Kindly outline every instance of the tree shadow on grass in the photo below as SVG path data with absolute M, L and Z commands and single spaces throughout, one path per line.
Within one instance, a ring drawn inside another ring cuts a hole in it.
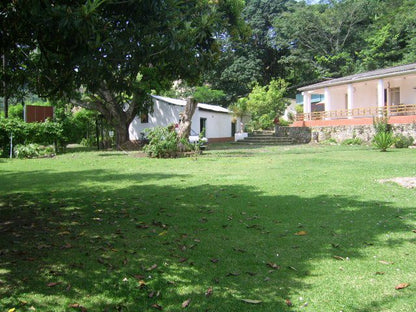
M 316 261 L 337 261 L 341 258 L 360 259 L 371 246 L 384 243 L 379 241 L 379 237 L 388 233 L 409 232 L 408 226 L 398 216 L 398 208 L 381 201 L 360 201 L 351 197 L 321 195 L 310 198 L 298 196 L 268 196 L 242 185 L 161 186 L 153 182 L 177 177 L 173 175 L 120 175 L 97 170 L 67 173 L 41 172 L 24 173 L 14 191 L 0 194 L 0 298 L 0 310 L 18 307 L 23 312 L 32 306 L 41 311 L 64 311 L 76 304 L 86 307 L 88 311 L 155 311 L 160 305 L 166 311 L 181 311 L 183 302 L 191 298 L 190 309 L 198 311 L 287 311 L 293 309 L 286 302 L 292 295 L 310 287 L 304 280 L 312 275 Z M 41 188 L 30 186 L 30 180 L 35 173 L 44 183 Z M 79 181 L 94 179 L 100 184 L 86 188 Z M 406 240 L 390 240 L 391 248 L 405 244 Z M 242 299 L 261 300 L 259 304 L 244 303 Z M 12 173 L 5 173 L 3 177 L 12 184 Z M 45 193 L 42 189 L 53 185 L 54 189 Z M 115 185 L 124 184 L 128 186 L 115 189 Z M 381 227 L 378 220 L 388 220 Z

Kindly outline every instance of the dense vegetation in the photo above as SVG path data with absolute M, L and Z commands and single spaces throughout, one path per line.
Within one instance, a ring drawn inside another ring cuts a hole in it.
M 183 93 L 198 93 L 196 97 L 202 102 L 216 102 L 226 107 L 249 95 L 253 88 L 263 87 L 278 79 L 286 82 L 285 96 L 293 96 L 298 86 L 333 77 L 416 61 L 416 2 L 412 0 L 332 0 L 312 1 L 278 0 L 223 0 L 217 1 L 199 0 L 184 2 L 176 0 L 162 1 L 111 1 L 103 0 L 34 2 L 30 6 L 21 1 L 9 1 L 0 3 L 1 25 L 1 50 L 5 65 L 0 77 L 5 87 L 1 88 L 0 95 L 6 98 L 22 98 L 26 92 L 49 98 L 70 99 L 74 103 L 98 110 L 116 131 L 118 145 L 127 139 L 127 126 L 136 115 L 149 109 L 148 94 L 152 92 L 178 94 L 170 90 L 172 81 L 180 79 L 187 87 Z
M 321 1 L 316 4 L 309 4 L 303 1 L 285 0 L 275 1 L 247 0 L 243 15 L 251 30 L 251 35 L 246 42 L 232 42 L 229 35 L 223 38 L 224 52 L 221 56 L 217 67 L 205 76 L 215 89 L 225 90 L 230 102 L 249 93 L 254 83 L 266 86 L 272 79 L 281 78 L 289 83 L 289 95 L 295 95 L 296 87 L 324 79 L 416 61 L 416 2 L 412 0 L 335 0 Z

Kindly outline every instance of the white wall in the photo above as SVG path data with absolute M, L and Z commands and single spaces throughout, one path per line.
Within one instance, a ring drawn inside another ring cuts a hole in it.
M 153 113 L 149 113 L 148 123 L 141 123 L 140 117 L 136 116 L 132 123 L 130 124 L 129 129 L 129 136 L 130 140 L 136 140 L 140 139 L 141 135 L 144 130 L 148 128 L 153 128 L 159 126 L 167 126 L 173 123 L 173 124 L 178 123 L 179 119 L 179 114 L 184 111 L 184 106 L 174 105 L 169 104 L 160 100 L 153 99 L 154 103 L 154 109 Z
M 416 104 L 416 88 L 416 76 L 407 76 L 405 77 L 398 77 L 384 78 L 383 80 L 385 89 L 392 88 L 400 88 L 400 104 Z M 353 108 L 377 107 L 377 80 L 373 81 L 368 81 L 356 83 L 353 83 L 353 93 L 354 99 Z M 331 87 L 329 88 L 331 100 L 331 110 L 338 110 L 345 109 L 345 96 L 348 92 L 348 85 L 343 85 L 341 86 Z
M 224 113 L 220 113 L 212 111 L 204 110 L 199 109 L 199 118 L 207 118 L 206 125 L 206 131 L 205 136 L 208 138 L 220 138 L 231 137 L 231 128 L 232 118 L 233 118 L 232 114 Z M 238 129 L 235 130 L 238 131 Z
M 148 128 L 153 128 L 159 126 L 167 126 L 171 124 L 175 124 L 179 122 L 179 114 L 184 111 L 185 106 L 169 104 L 159 99 L 153 99 L 154 103 L 154 109 L 153 113 L 149 113 L 148 123 L 141 123 L 139 115 L 137 116 L 129 126 L 129 140 L 139 140 L 143 131 Z M 215 111 L 202 110 L 197 108 L 192 118 L 191 135 L 198 135 L 200 131 L 200 118 L 207 118 L 206 138 L 214 138 L 231 137 L 231 130 L 232 114 L 213 112 Z M 237 125 L 237 130 L 238 132 L 239 125 Z

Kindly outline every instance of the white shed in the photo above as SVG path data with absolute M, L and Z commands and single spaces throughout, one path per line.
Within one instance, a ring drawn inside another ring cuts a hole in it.
M 239 124 L 235 122 L 232 111 L 220 106 L 199 103 L 192 118 L 191 135 L 197 135 L 205 129 L 205 136 L 209 142 L 218 141 L 229 141 L 233 140 L 234 133 L 239 132 Z M 178 124 L 180 114 L 184 109 L 187 101 L 154 95 L 152 97 L 154 102 L 153 111 L 141 116 L 137 116 L 129 126 L 129 136 L 130 140 L 140 140 L 145 129 L 160 126 L 167 126 L 173 124 Z

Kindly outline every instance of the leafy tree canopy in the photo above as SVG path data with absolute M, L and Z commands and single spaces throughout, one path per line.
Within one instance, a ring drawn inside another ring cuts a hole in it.
M 88 99 L 89 107 L 99 110 L 116 129 L 118 145 L 128 139 L 128 126 L 136 114 L 147 109 L 145 98 L 152 90 L 160 90 L 168 87 L 173 80 L 180 78 L 193 82 L 198 81 L 201 71 L 211 65 L 220 51 L 220 47 L 216 40 L 220 33 L 227 32 L 236 36 L 243 25 L 239 16 L 244 4 L 243 0 L 222 0 L 218 1 L 198 0 L 185 2 L 177 0 L 147 0 L 143 1 L 123 0 L 95 0 L 51 1 L 32 1 L 29 6 L 27 1 L 14 1 L 2 2 L 0 9 L 3 22 L 1 31 L 2 39 L 2 53 L 6 55 L 8 60 L 7 71 L 2 77 L 5 81 L 17 81 L 16 85 L 25 84 L 36 93 L 46 97 L 74 97 L 74 93 L 82 87 L 84 100 Z M 16 57 L 10 57 L 17 51 Z

